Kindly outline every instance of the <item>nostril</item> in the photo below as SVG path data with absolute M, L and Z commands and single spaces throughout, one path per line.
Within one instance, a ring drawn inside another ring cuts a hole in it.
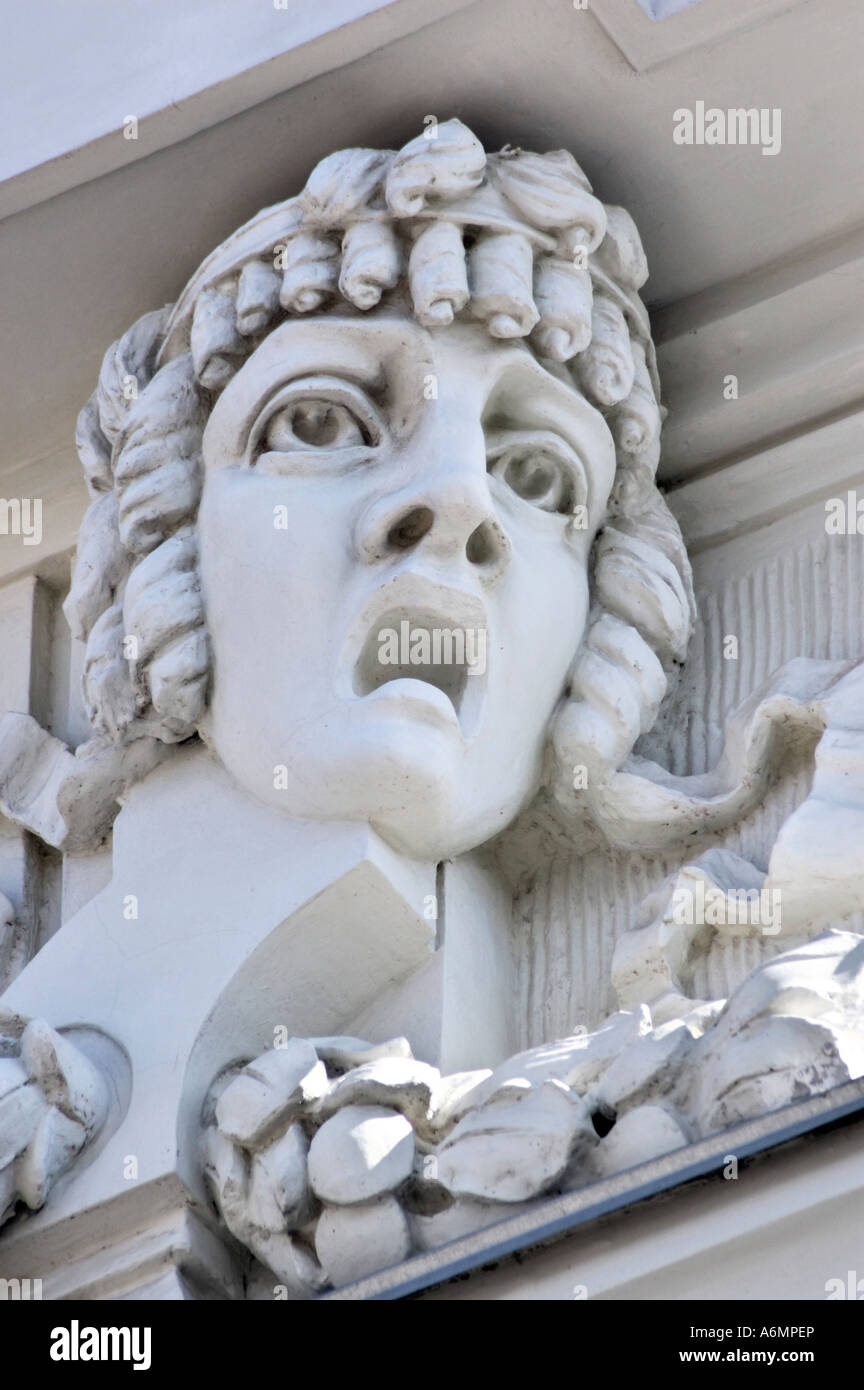
M 428 507 L 417 507 L 404 516 L 389 532 L 387 539 L 390 546 L 399 549 L 406 549 L 416 544 L 428 533 L 432 526 L 434 518 L 433 513 Z
M 478 526 L 469 537 L 466 546 L 466 554 L 469 561 L 474 564 L 485 565 L 497 559 L 500 549 L 498 534 L 495 529 L 489 522 L 485 521 Z

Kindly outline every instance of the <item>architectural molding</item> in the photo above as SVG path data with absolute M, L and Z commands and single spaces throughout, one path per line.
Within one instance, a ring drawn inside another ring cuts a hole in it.
M 156 153 L 287 90 L 354 61 L 379 47 L 458 11 L 474 0 L 337 0 L 325 6 L 300 8 L 270 0 L 253 13 L 228 4 L 175 7 L 159 4 L 137 28 L 133 11 L 119 21 L 110 4 L 89 16 L 90 62 L 114 73 L 114 82 L 101 100 L 86 105 L 75 101 L 74 87 L 67 88 L 62 68 L 44 88 L 44 110 L 27 125 L 13 121 L 20 99 L 11 68 L 4 99 L 11 104 L 8 130 L 17 128 L 23 148 L 9 141 L 0 174 L 0 220 Z M 18 72 L 31 72 L 37 47 L 47 62 L 55 44 L 63 44 L 66 10 L 58 4 L 53 15 L 47 17 L 43 7 L 17 29 L 15 39 L 23 47 Z M 164 75 L 151 39 L 170 17 L 186 26 L 186 38 L 175 35 L 176 43 L 194 45 L 197 63 L 185 66 L 179 80 Z M 135 133 L 130 138 L 129 115 L 136 119 Z
M 864 299 L 864 250 L 860 231 L 825 248 L 812 248 L 746 282 L 723 287 L 658 314 L 658 357 L 668 414 L 664 430 L 661 477 L 670 485 L 734 465 L 736 461 L 819 429 L 824 421 L 864 409 L 864 328 L 858 306 Z
M 859 408 L 835 418 L 811 424 L 788 439 L 670 489 L 667 496 L 694 555 L 787 519 L 791 527 L 801 535 L 803 513 L 815 508 L 819 516 L 815 529 L 807 520 L 806 531 L 825 529 L 824 499 L 841 496 L 861 485 L 861 460 L 864 443 L 864 414 Z
M 644 72 L 694 49 L 706 46 L 783 13 L 802 0 L 590 0 L 590 10 L 636 72 Z

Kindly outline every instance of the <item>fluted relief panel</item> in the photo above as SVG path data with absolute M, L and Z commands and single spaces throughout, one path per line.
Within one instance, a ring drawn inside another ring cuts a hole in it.
M 859 658 L 864 650 L 861 583 L 864 578 L 864 536 L 826 534 L 824 503 L 693 557 L 699 618 L 682 680 L 658 724 L 636 749 L 679 775 L 698 774 L 713 766 L 721 754 L 728 715 L 784 663 L 800 657 L 834 661 Z M 723 845 L 764 869 L 778 829 L 810 790 L 810 758 L 804 755 L 790 764 L 784 777 L 749 817 L 723 834 L 699 837 L 676 853 L 657 855 L 612 851 L 584 856 L 556 853 L 527 877 L 515 901 L 514 924 L 522 1043 L 527 1047 L 571 1032 L 577 1027 L 595 1028 L 617 1004 L 609 979 L 615 941 L 634 921 L 640 901 L 678 867 L 711 845 Z M 725 997 L 763 959 L 789 946 L 767 938 L 718 940 L 695 967 L 694 986 L 700 997 Z M 864 932 L 864 918 L 859 913 L 844 925 Z

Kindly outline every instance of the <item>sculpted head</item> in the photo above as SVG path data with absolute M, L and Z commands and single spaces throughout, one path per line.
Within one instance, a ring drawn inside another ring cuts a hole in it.
M 591 787 L 621 764 L 654 717 L 689 636 L 692 600 L 681 536 L 654 482 L 661 426 L 654 352 L 638 291 L 648 272 L 630 216 L 599 202 L 570 154 L 486 153 L 466 127 L 452 120 L 395 152 L 347 149 L 322 161 L 299 196 L 261 213 L 209 256 L 174 306 L 144 317 L 106 354 L 98 387 L 79 420 L 78 445 L 94 500 L 83 525 L 67 617 L 87 645 L 84 688 L 91 723 L 108 740 L 203 738 L 240 786 L 289 817 L 368 821 L 394 846 L 422 857 L 447 857 L 492 838 L 546 787 L 570 812 L 590 806 Z

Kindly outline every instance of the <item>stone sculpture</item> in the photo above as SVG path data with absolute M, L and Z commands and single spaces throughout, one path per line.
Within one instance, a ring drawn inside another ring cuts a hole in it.
M 174 305 L 142 317 L 105 355 L 97 390 L 80 415 L 77 445 L 91 493 L 65 613 L 85 649 L 84 694 L 94 738 L 73 753 L 24 714 L 0 718 L 0 810 L 59 849 L 76 850 L 102 841 L 129 790 L 198 741 L 259 813 L 322 826 L 367 825 L 406 862 L 436 864 L 490 843 L 527 812 L 551 818 L 569 843 L 658 850 L 737 823 L 758 803 L 792 749 L 815 749 L 812 791 L 781 829 L 765 872 L 722 846 L 699 855 L 648 900 L 617 947 L 612 974 L 621 1007 L 603 1026 L 455 1076 L 413 1058 L 405 1038 L 293 1037 L 263 1052 L 255 1038 L 201 1083 L 202 1167 L 226 1231 L 254 1258 L 249 1295 L 278 1281 L 296 1298 L 351 1279 L 495 1219 L 502 1210 L 591 1180 L 864 1073 L 862 941 L 842 924 L 864 905 L 864 882 L 849 859 L 861 818 L 859 667 L 800 661 L 783 668 L 729 720 L 724 757 L 710 774 L 680 778 L 633 752 L 678 677 L 696 616 L 686 547 L 655 480 L 663 412 L 648 318 L 639 296 L 648 268 L 636 228 L 624 209 L 603 205 L 569 152 L 486 151 L 459 120 L 426 131 L 399 151 L 343 150 L 321 161 L 299 195 L 261 212 L 207 258 Z M 30 1172 L 37 1123 L 84 1127 L 39 1178 L 8 1189 L 35 1207 L 99 1119 L 61 1100 L 10 1133 L 19 1170 Z M 757 965 L 727 1001 L 693 995 L 693 964 L 718 931 L 752 939 Z M 679 910 L 699 888 L 701 908 L 689 918 Z

